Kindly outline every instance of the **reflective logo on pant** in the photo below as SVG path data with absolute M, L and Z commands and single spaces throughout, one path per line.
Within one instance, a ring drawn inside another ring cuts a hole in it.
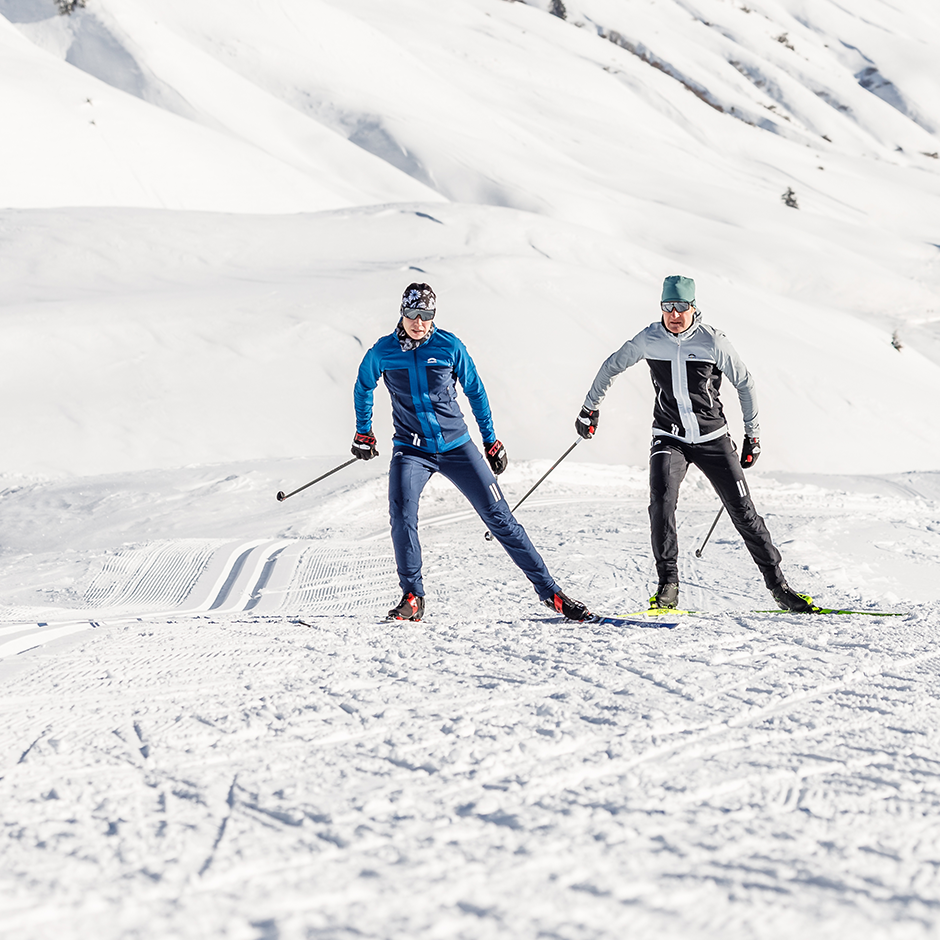
M 503 498 L 497 483 L 494 481 L 489 488 L 493 497 L 493 501 L 496 502 L 500 501 Z

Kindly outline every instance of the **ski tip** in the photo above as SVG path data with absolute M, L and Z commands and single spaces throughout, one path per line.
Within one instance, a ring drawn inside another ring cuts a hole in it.
M 905 612 L 883 611 L 867 611 L 844 609 L 817 608 L 812 612 L 823 614 L 850 615 L 875 616 L 883 617 L 888 616 L 905 616 Z

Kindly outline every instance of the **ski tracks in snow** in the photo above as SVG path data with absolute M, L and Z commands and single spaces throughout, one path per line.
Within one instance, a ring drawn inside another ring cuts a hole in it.
M 375 584 L 377 577 L 394 573 L 387 552 L 375 546 L 283 539 L 226 543 L 184 540 L 121 549 L 108 555 L 80 594 L 77 609 L 49 611 L 45 620 L 0 624 L 0 659 L 109 622 L 119 622 L 164 613 L 169 616 L 193 615 L 208 612 L 301 610 L 313 604 L 319 609 L 338 612 L 387 601 L 384 591 L 378 599 Z
M 658 938 L 909 938 L 936 937 L 940 923 L 940 605 L 923 603 L 897 619 L 727 613 L 686 619 L 677 630 L 621 629 L 564 622 L 542 610 L 499 549 L 484 542 L 479 523 L 446 504 L 424 533 L 431 616 L 422 624 L 376 622 L 395 581 L 388 546 L 369 539 L 339 543 L 316 539 L 157 543 L 112 554 L 80 586 L 89 616 L 108 626 L 31 657 L 5 684 L 0 731 L 0 935 L 55 940 L 229 936 L 252 940 L 355 937 Z M 633 609 L 649 581 L 643 506 L 630 500 L 574 503 L 556 499 L 547 513 L 533 499 L 526 525 L 566 590 L 599 598 L 615 614 L 627 594 Z M 719 530 L 706 558 L 682 562 L 689 597 L 755 604 L 755 574 L 742 550 Z M 690 550 L 714 515 L 708 507 L 686 514 L 682 537 Z M 815 518 L 794 516 L 791 532 Z
M 677 631 L 625 631 L 519 618 L 487 625 L 441 615 L 429 623 L 390 627 L 350 615 L 322 615 L 308 627 L 271 616 L 209 612 L 200 617 L 126 622 L 42 661 L 31 675 L 14 678 L 5 696 L 0 801 L 5 810 L 2 930 L 29 937 L 206 937 L 225 924 L 230 936 L 705 937 L 721 929 L 741 937 L 833 936 L 850 928 L 868 937 L 928 936 L 937 917 L 940 780 L 939 645 L 928 622 L 913 618 L 873 632 L 857 624 L 729 616 L 703 619 Z M 36 700 L 34 690 L 55 683 L 55 695 Z

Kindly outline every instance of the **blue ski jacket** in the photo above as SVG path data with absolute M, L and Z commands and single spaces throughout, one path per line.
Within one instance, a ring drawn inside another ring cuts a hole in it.
M 456 380 L 460 382 L 469 402 L 485 444 L 496 440 L 487 395 L 473 361 L 464 345 L 454 334 L 436 328 L 420 345 L 405 351 L 396 332 L 380 338 L 362 359 L 354 391 L 354 398 L 358 432 L 366 433 L 372 428 L 373 392 L 382 376 L 390 394 L 394 431 L 393 441 L 431 453 L 444 453 L 470 441 L 470 435 L 457 401 Z

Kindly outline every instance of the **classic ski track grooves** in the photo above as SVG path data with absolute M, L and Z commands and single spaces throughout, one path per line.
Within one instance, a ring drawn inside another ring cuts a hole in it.
M 157 615 L 182 616 L 251 610 L 260 613 L 302 609 L 314 604 L 320 612 L 341 613 L 370 603 L 380 608 L 389 599 L 374 586 L 375 575 L 386 574 L 394 584 L 394 567 L 387 551 L 372 551 L 371 544 L 388 539 L 388 528 L 341 546 L 326 547 L 309 540 L 280 539 L 227 543 L 193 540 L 161 542 L 112 554 L 82 594 L 86 606 L 65 617 L 60 610 L 43 620 L 0 625 L 0 659 L 103 625 Z M 422 529 L 449 525 L 476 517 L 473 510 L 457 510 L 422 519 Z M 576 497 L 530 499 L 530 507 L 571 504 L 586 501 Z M 634 501 L 624 497 L 592 497 L 586 502 L 625 504 Z
M 381 607 L 388 599 L 384 593 L 378 597 L 373 583 L 383 575 L 394 575 L 387 553 L 358 547 L 356 543 L 326 546 L 309 540 L 256 540 L 235 543 L 181 542 L 157 544 L 113 553 L 82 595 L 87 606 L 65 614 L 61 609 L 42 621 L 11 623 L 0 626 L 0 658 L 13 655 L 98 626 L 157 616 L 177 617 L 243 611 L 265 614 L 283 610 L 299 610 L 314 603 L 321 612 L 340 613 L 370 604 Z

